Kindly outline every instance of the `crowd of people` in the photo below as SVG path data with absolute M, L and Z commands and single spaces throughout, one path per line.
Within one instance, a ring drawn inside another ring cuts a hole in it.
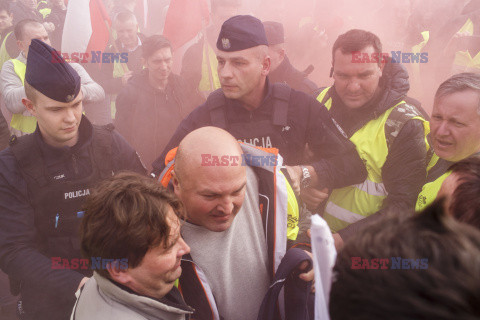
M 314 295 L 324 294 L 330 319 L 474 319 L 480 316 L 480 1 L 396 1 L 390 5 L 369 0 L 356 13 L 346 0 L 333 6 L 325 1 L 301 0 L 295 8 L 289 1 L 209 0 L 209 17 L 196 37 L 180 47 L 162 34 L 172 1 L 98 0 L 110 16 L 109 41 L 101 55 L 114 58 L 97 63 L 61 51 L 68 5 L 65 0 L 0 0 L 0 319 L 228 319 L 315 319 Z M 338 256 L 326 290 L 315 291 L 313 262 L 323 258 L 312 254 L 310 216 L 319 214 L 329 226 Z

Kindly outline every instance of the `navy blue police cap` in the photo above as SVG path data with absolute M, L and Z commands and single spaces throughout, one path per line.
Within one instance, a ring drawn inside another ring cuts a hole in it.
M 81 79 L 77 72 L 70 66 L 56 50 L 47 44 L 37 39 L 33 39 L 29 47 L 26 68 L 25 81 L 35 89 L 53 100 L 66 103 L 70 102 L 76 98 L 80 91 L 81 85 Z
M 259 19 L 249 15 L 237 15 L 225 21 L 223 24 L 217 40 L 217 48 L 222 51 L 233 52 L 243 50 L 261 45 L 268 45 L 268 43 L 263 24 Z
M 275 45 L 284 43 L 284 29 L 282 24 L 278 22 L 272 21 L 265 21 L 263 23 L 265 30 L 266 35 L 269 45 Z

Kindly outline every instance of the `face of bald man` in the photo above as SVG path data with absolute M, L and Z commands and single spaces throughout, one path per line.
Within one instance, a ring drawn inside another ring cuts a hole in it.
M 193 166 L 184 167 L 180 176 L 174 173 L 173 185 L 175 193 L 183 203 L 186 209 L 188 222 L 201 226 L 211 231 L 220 232 L 227 230 L 231 225 L 236 215 L 240 209 L 244 200 L 246 188 L 246 170 L 244 166 L 238 165 L 236 166 Z

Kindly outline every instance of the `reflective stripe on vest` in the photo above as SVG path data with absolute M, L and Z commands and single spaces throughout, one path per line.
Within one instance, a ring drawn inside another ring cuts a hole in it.
M 415 210 L 418 212 L 422 210 L 429 205 L 435 200 L 440 189 L 444 181 L 451 173 L 451 171 L 447 171 L 441 176 L 435 180 L 431 182 L 424 185 L 417 199 Z
M 7 49 L 6 48 L 6 42 L 8 38 L 8 37 L 12 35 L 12 32 L 9 32 L 4 38 L 1 45 L 0 50 L 0 68 L 2 67 L 4 63 L 12 58 L 8 53 Z
M 181 260 L 190 262 L 195 271 L 195 273 L 200 283 L 203 288 L 203 290 L 209 303 L 209 306 L 213 316 L 212 320 L 221 320 L 213 293 L 213 292 L 209 283 L 207 277 L 204 272 L 194 261 L 187 259 L 184 258 Z
M 398 106 L 406 102 L 401 101 L 389 109 L 376 119 L 370 121 L 352 135 L 350 139 L 355 145 L 358 153 L 364 162 L 368 173 L 367 178 L 363 183 L 333 190 L 326 205 L 324 217 L 333 232 L 337 232 L 350 224 L 362 219 L 376 212 L 382 207 L 383 201 L 388 194 L 383 183 L 382 176 L 382 168 L 385 162 L 389 152 L 385 133 L 385 125 L 392 111 Z M 317 100 L 322 103 L 330 110 L 332 105 L 332 99 L 327 93 L 330 88 L 326 88 L 318 95 Z M 418 119 L 426 123 L 425 119 L 412 115 L 409 119 Z M 428 133 L 428 127 L 425 125 L 425 137 Z
M 321 93 L 317 96 L 316 100 L 323 104 L 324 104 L 327 109 L 330 110 L 332 103 L 332 99 L 329 97 L 324 101 L 328 92 L 331 87 L 328 87 L 321 91 Z
M 35 117 L 31 116 L 25 116 L 22 114 L 13 114 L 10 124 L 11 127 L 26 134 L 35 132 L 37 122 Z M 17 59 L 11 59 L 14 66 L 14 70 L 17 75 L 21 80 L 23 85 L 24 85 L 26 66 L 25 64 Z
M 480 69 L 480 52 L 478 52 L 473 58 L 470 52 L 467 50 L 465 51 L 457 51 L 455 55 L 453 66 L 455 73 L 466 72 L 478 72 L 478 69 Z M 464 34 L 470 36 L 474 36 L 474 24 L 469 17 L 466 22 L 460 29 L 457 33 L 460 34 Z
M 207 95 L 217 89 L 221 87 L 217 71 L 218 62 L 216 58 L 216 54 L 209 44 L 205 43 L 203 47 L 202 70 L 202 77 L 199 84 L 198 91 L 204 93 Z

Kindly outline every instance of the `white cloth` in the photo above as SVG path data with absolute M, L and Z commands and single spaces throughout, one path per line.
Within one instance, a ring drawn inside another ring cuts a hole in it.
M 312 216 L 311 233 L 311 241 L 313 257 L 315 277 L 315 320 L 326 320 L 330 319 L 328 310 L 330 289 L 332 281 L 332 270 L 335 263 L 337 253 L 335 249 L 333 237 L 329 227 L 325 220 L 317 214 Z

